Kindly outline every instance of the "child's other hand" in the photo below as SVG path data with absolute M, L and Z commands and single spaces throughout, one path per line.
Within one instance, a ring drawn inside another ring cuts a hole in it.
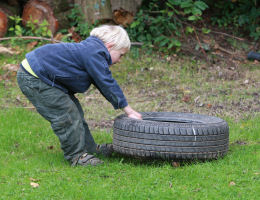
M 128 105 L 129 106 L 127 106 L 123 109 L 125 113 L 126 113 L 129 118 L 138 119 L 142 120 L 140 119 L 142 119 L 142 115 L 134 110 Z

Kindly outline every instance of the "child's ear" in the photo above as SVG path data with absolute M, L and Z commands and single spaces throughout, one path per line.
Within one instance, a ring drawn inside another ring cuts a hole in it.
M 111 49 L 114 45 L 111 43 L 106 43 L 105 45 L 109 52 Z

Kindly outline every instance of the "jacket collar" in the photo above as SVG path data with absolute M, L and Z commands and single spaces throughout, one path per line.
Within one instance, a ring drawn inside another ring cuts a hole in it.
M 105 57 L 108 63 L 108 65 L 112 65 L 112 60 L 109 52 L 102 40 L 101 41 L 98 37 L 94 36 L 90 36 L 84 41 L 93 41 L 93 40 L 99 43 L 102 47 L 105 53 Z

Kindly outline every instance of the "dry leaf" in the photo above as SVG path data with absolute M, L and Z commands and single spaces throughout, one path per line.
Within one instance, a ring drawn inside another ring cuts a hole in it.
M 200 96 L 199 96 L 195 98 L 194 101 L 196 104 L 200 98 Z
M 57 40 L 61 41 L 64 36 L 63 34 L 59 33 L 57 33 L 54 38 L 56 40 Z
M 3 69 L 5 69 L 12 72 L 17 72 L 19 68 L 19 65 L 13 64 L 5 64 L 7 65 L 3 66 Z
M 34 48 L 38 43 L 38 41 L 32 41 L 34 42 L 29 42 L 31 43 L 27 44 L 27 49 L 30 50 Z
M 182 101 L 186 102 L 187 103 L 191 101 L 191 95 L 185 94 L 182 99 Z
M 212 108 L 212 104 L 207 104 L 207 106 L 209 109 Z
M 245 80 L 244 83 L 244 84 L 248 84 L 249 82 L 249 80 Z
M 51 145 L 51 146 L 46 147 L 50 150 L 53 150 L 54 148 L 55 147 Z
M 178 168 L 176 167 L 180 167 L 180 163 L 178 162 L 172 162 L 172 166 Z
M 38 182 L 40 180 L 38 179 L 30 178 L 30 181 L 34 182 Z
M 12 56 L 15 52 L 8 48 L 1 46 L 0 47 L 0 55 L 2 53 L 7 54 L 11 54 Z
M 229 186 L 233 186 L 237 184 L 233 181 L 232 180 L 229 184 Z
M 169 182 L 169 186 L 171 189 L 173 185 L 172 182 Z
M 30 185 L 34 188 L 40 187 L 39 186 L 39 184 L 34 182 L 31 182 Z

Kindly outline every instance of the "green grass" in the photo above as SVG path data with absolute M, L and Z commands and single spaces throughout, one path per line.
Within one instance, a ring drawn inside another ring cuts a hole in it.
M 114 76 L 122 88 L 130 105 L 138 111 L 163 111 L 192 112 L 218 116 L 228 121 L 230 128 L 230 149 L 227 155 L 222 159 L 209 162 L 183 162 L 179 168 L 172 167 L 171 162 L 155 160 L 143 160 L 125 157 L 116 153 L 111 159 L 103 158 L 106 164 L 96 167 L 79 167 L 73 168 L 65 161 L 57 138 L 53 133 L 48 122 L 35 112 L 32 106 L 20 91 L 17 85 L 15 76 L 2 67 L 8 64 L 19 64 L 24 56 L 25 52 L 15 55 L 0 55 L 0 189 L 0 199 L 71 199 L 75 200 L 86 199 L 209 199 L 257 199 L 260 195 L 260 140 L 260 88 L 260 65 L 249 62 L 242 64 L 235 70 L 229 70 L 229 66 L 224 63 L 220 64 L 220 69 L 216 66 L 210 66 L 205 69 L 205 63 L 182 57 L 173 57 L 170 63 L 162 57 L 142 55 L 138 58 L 128 55 L 123 59 L 121 63 L 111 67 Z M 114 109 L 92 86 L 87 93 L 77 95 L 84 109 L 86 119 L 97 143 L 112 142 L 112 131 L 111 124 L 114 118 L 123 112 Z M 34 188 L 30 185 L 31 181 L 38 183 L 40 187 Z M 187 102 L 182 99 L 187 95 L 191 97 Z M 246 85 L 245 80 L 250 80 Z
M 145 160 L 124 157 L 116 154 L 111 159 L 105 159 L 105 165 L 96 167 L 80 167 L 72 168 L 63 158 L 62 152 L 59 147 L 59 142 L 51 130 L 49 124 L 34 111 L 21 108 L 3 109 L 0 114 L 0 136 L 1 140 L 0 153 L 0 189 L 1 199 L 119 199 L 251 199 L 256 199 L 260 195 L 259 191 L 260 181 L 259 177 L 260 155 L 259 137 L 260 129 L 260 116 L 238 123 L 229 122 L 230 126 L 230 149 L 227 155 L 223 159 L 207 162 L 183 163 L 181 167 L 176 168 L 172 167 L 170 162 Z M 97 142 L 112 142 L 112 132 L 96 130 L 93 134 Z M 29 182 L 37 182 L 40 186 L 34 189 Z

